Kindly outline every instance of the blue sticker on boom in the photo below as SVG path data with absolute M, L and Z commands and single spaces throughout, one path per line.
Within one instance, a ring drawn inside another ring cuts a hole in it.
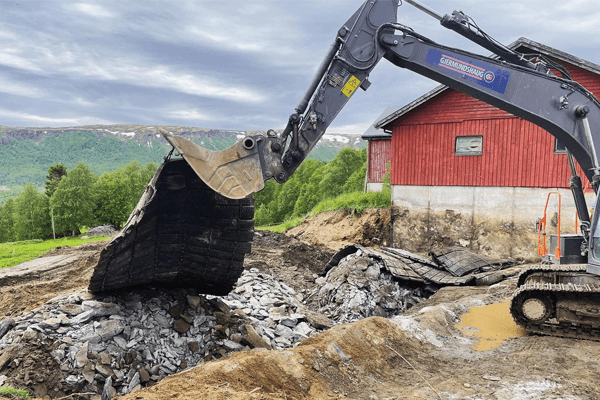
M 510 72 L 494 66 L 475 60 L 466 61 L 459 58 L 455 55 L 451 55 L 442 51 L 435 49 L 430 49 L 426 58 L 426 62 L 434 66 L 439 67 L 463 76 L 483 86 L 499 93 L 504 94 L 510 77 Z

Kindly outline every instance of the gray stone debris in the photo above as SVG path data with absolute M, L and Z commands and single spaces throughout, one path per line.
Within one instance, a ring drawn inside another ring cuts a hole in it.
M 200 296 L 188 290 L 172 290 L 146 289 L 138 292 L 93 298 L 89 293 L 57 297 L 40 307 L 17 317 L 0 321 L 0 359 L 5 352 L 6 365 L 0 372 L 11 378 L 27 377 L 29 372 L 20 370 L 22 358 L 14 351 L 16 345 L 22 350 L 44 340 L 53 345 L 47 350 L 48 368 L 62 373 L 62 379 L 53 389 L 67 393 L 93 392 L 107 400 L 155 383 L 168 375 L 222 356 L 230 352 L 253 348 L 284 349 L 291 348 L 318 331 L 304 314 L 316 314 L 304 309 L 293 289 L 256 269 L 251 269 L 242 275 L 235 290 L 225 297 Z
M 111 399 L 156 383 L 166 376 L 223 356 L 231 352 L 249 350 L 254 348 L 287 349 L 295 347 L 302 341 L 337 323 L 347 322 L 374 315 L 387 317 L 399 314 L 420 300 L 422 289 L 410 289 L 399 285 L 380 265 L 377 259 L 368 257 L 359 251 L 344 258 L 323 277 L 317 279 L 318 287 L 310 295 L 308 304 L 302 295 L 272 276 L 255 269 L 243 272 L 233 292 L 223 297 L 198 295 L 190 290 L 143 289 L 126 293 L 94 297 L 87 293 L 56 297 L 37 309 L 0 322 L 0 373 L 33 389 L 43 383 L 48 391 L 67 395 L 71 393 L 97 393 L 96 398 Z M 34 383 L 29 367 L 35 362 L 44 367 L 36 367 Z M 25 355 L 36 352 L 38 359 L 27 361 Z
M 99 226 L 89 229 L 86 233 L 87 236 L 112 236 L 116 234 L 117 232 L 113 226 L 111 225 L 102 225 L 104 226 Z
M 318 312 L 327 316 L 337 323 L 346 323 L 372 316 L 391 317 L 401 314 L 409 308 L 435 293 L 436 288 L 432 286 L 418 286 L 414 288 L 402 285 L 389 273 L 382 260 L 365 254 L 360 248 L 354 253 L 346 256 L 340 260 L 336 267 L 329 270 L 326 276 L 316 279 L 319 286 L 310 293 L 307 300 L 318 308 Z
M 13 345 L 26 346 L 30 338 L 41 339 L 49 338 L 57 348 L 48 350 L 50 359 L 57 363 L 64 376 L 61 390 L 76 392 L 95 392 L 107 398 L 128 393 L 150 383 L 155 382 L 174 372 L 214 358 L 213 353 L 218 346 L 214 330 L 217 318 L 208 314 L 204 307 L 189 307 L 184 295 L 176 291 L 155 291 L 149 295 L 141 294 L 131 294 L 107 297 L 91 301 L 85 296 L 74 295 L 55 298 L 41 307 L 15 318 L 12 322 L 3 321 L 0 326 L 15 326 L 7 331 L 0 340 L 0 355 Z M 178 318 L 186 318 L 191 328 L 183 335 L 172 327 Z M 183 314 L 173 318 L 168 311 L 177 304 L 182 304 Z M 12 368 L 8 368 L 8 376 L 19 368 L 17 361 Z M 147 377 L 143 383 L 140 376 Z M 69 310 L 68 315 L 62 311 Z
M 285 349 L 295 347 L 303 340 L 317 333 L 321 330 L 311 325 L 306 315 L 301 311 L 303 306 L 297 298 L 296 291 L 284 283 L 278 281 L 272 276 L 253 268 L 243 274 L 238 281 L 237 286 L 228 296 L 222 298 L 223 302 L 233 309 L 239 310 L 241 315 L 247 318 L 251 324 L 251 328 L 245 328 L 246 342 L 263 347 L 277 349 Z M 262 345 L 264 341 L 268 346 Z M 247 339 L 251 338 L 254 343 Z
M 7 331 L 15 325 L 15 323 L 14 319 L 10 318 L 3 319 L 5 320 L 0 321 L 0 338 L 1 338 L 5 335 Z

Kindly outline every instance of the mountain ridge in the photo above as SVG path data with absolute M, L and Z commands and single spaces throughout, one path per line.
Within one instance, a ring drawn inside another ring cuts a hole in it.
M 0 204 L 5 198 L 17 195 L 24 186 L 30 183 L 41 189 L 48 169 L 52 164 L 63 163 L 71 170 L 78 162 L 84 162 L 95 174 L 112 171 L 137 160 L 142 165 L 152 162 L 160 164 L 172 148 L 158 131 L 159 127 L 190 140 L 210 150 L 223 150 L 248 134 L 267 133 L 262 131 L 229 130 L 178 126 L 153 126 L 129 124 L 117 125 L 91 125 L 67 127 L 12 127 L 0 125 Z M 310 153 L 309 157 L 326 162 L 333 158 L 344 147 L 365 148 L 367 143 L 360 139 L 360 135 L 325 134 Z
M 167 144 L 166 140 L 159 134 L 158 128 L 164 129 L 170 133 L 189 138 L 218 136 L 225 137 L 235 137 L 239 139 L 247 135 L 256 134 L 266 134 L 266 131 L 254 130 L 232 130 L 182 126 L 154 125 L 122 124 L 114 125 L 89 125 L 66 127 L 13 127 L 0 125 L 0 146 L 8 144 L 11 139 L 30 140 L 38 141 L 48 136 L 71 132 L 94 132 L 106 135 L 111 134 L 118 137 L 133 139 L 140 144 L 144 138 L 156 140 L 163 144 Z M 363 141 L 358 134 L 325 133 L 317 145 L 318 146 L 324 142 L 340 142 L 355 147 L 366 147 L 358 145 Z

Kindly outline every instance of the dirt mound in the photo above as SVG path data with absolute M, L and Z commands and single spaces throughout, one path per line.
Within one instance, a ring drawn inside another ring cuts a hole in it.
M 600 372 L 600 367 L 595 361 L 600 354 L 600 344 L 552 337 L 527 336 L 508 339 L 498 348 L 486 352 L 472 349 L 478 340 L 464 331 L 478 331 L 477 326 L 457 328 L 461 315 L 471 308 L 502 301 L 514 290 L 515 280 L 490 287 L 464 288 L 445 288 L 403 316 L 388 320 L 377 316 L 350 324 L 340 325 L 304 342 L 294 350 L 241 352 L 167 378 L 151 388 L 125 396 L 125 400 L 190 399 L 361 399 L 380 400 L 413 399 L 492 399 L 497 400 L 598 399 L 595 376 Z M 510 317 L 491 314 L 491 319 Z
M 165 399 L 176 390 L 180 399 L 295 399 L 358 398 L 362 399 L 384 397 L 394 398 L 403 385 L 410 385 L 412 374 L 407 364 L 402 365 L 402 360 L 392 349 L 412 359 L 418 358 L 420 343 L 409 343 L 402 332 L 394 323 L 382 318 L 374 317 L 355 323 L 336 327 L 314 338 L 306 340 L 296 349 L 282 352 L 265 351 L 237 353 L 224 360 L 208 363 L 202 368 L 194 369 L 166 379 L 152 388 L 126 396 L 123 399 Z M 364 340 L 367 338 L 380 338 L 380 340 Z M 391 369 L 395 364 L 400 367 Z
M 43 263 L 47 258 L 57 256 L 68 256 L 73 257 L 66 263 L 57 263 L 55 267 L 44 270 L 26 271 L 20 274 L 16 273 L 10 274 L 4 272 L 0 274 L 0 320 L 37 307 L 56 296 L 69 294 L 79 291 L 85 291 L 89 282 L 93 269 L 97 262 L 100 251 L 109 241 L 101 241 L 88 243 L 74 247 L 64 246 L 51 251 L 33 261 Z
M 355 213 L 351 210 L 325 212 L 306 218 L 302 224 L 287 231 L 287 234 L 313 245 L 324 246 L 336 251 L 349 244 L 358 244 L 366 246 L 391 246 L 391 215 L 390 208 L 383 209 L 377 208 L 369 208 L 360 213 Z

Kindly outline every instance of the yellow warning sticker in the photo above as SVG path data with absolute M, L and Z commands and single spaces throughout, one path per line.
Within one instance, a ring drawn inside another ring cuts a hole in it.
M 360 80 L 353 75 L 352 75 L 345 84 L 342 89 L 342 93 L 348 97 L 351 97 L 355 90 L 360 86 L 361 82 Z

